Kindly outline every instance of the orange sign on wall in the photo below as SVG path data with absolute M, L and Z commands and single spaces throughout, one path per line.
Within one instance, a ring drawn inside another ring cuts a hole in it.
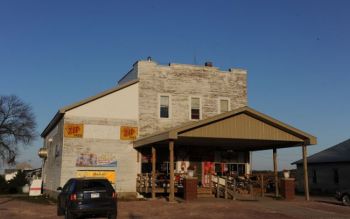
M 75 138 L 83 138 L 84 128 L 83 124 L 65 124 L 64 127 L 64 137 Z
M 138 134 L 138 129 L 137 127 L 121 126 L 120 129 L 120 139 L 123 140 L 132 140 L 136 139 L 136 138 Z

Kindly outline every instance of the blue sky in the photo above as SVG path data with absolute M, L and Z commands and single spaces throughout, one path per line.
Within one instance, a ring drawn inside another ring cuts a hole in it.
M 248 69 L 248 87 L 249 105 L 255 109 L 317 136 L 319 144 L 309 148 L 309 154 L 315 153 L 350 137 L 350 94 L 350 27 L 350 2 L 345 0 L 329 1 L 316 0 L 264 1 L 202 1 L 96 1 L 34 1 L 1 0 L 0 5 L 0 74 L 1 78 L 0 95 L 15 94 L 32 105 L 38 121 L 38 134 L 42 131 L 59 108 L 115 86 L 118 79 L 131 68 L 135 61 L 151 56 L 159 63 L 164 64 L 169 62 L 195 64 L 201 64 L 209 60 L 222 69 L 233 67 Z M 301 157 L 301 148 L 278 150 L 279 165 L 280 169 L 292 167 L 288 164 Z M 30 147 L 21 150 L 20 161 L 31 161 L 35 167 L 41 165 L 36 151 L 43 145 L 39 137 Z M 271 157 L 272 151 L 253 153 L 253 169 L 272 169 Z

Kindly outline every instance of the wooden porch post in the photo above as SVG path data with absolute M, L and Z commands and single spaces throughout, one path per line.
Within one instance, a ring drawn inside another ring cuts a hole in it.
M 309 200 L 309 192 L 308 175 L 307 158 L 307 148 L 306 144 L 303 144 L 302 148 L 303 156 L 303 160 L 304 176 L 304 186 L 305 198 L 308 202 Z
M 174 189 L 175 191 L 174 184 L 174 142 L 175 141 L 171 140 L 169 142 L 169 151 L 170 157 L 169 155 L 170 167 L 170 189 L 169 198 L 169 202 L 174 202 L 175 198 L 174 197 Z
M 152 199 L 155 199 L 156 197 L 156 190 L 155 192 L 156 188 L 156 150 L 154 146 L 152 148 Z
M 277 159 L 277 149 L 275 148 L 273 148 L 273 158 L 274 172 L 275 188 L 275 197 L 278 197 L 279 196 L 279 192 L 278 177 Z

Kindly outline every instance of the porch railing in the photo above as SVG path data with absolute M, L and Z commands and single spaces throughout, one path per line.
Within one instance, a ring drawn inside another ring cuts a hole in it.
M 151 193 L 152 191 L 152 174 L 150 173 L 143 173 L 137 175 L 137 179 L 136 184 L 137 192 L 142 193 Z M 156 174 L 155 187 L 156 193 L 168 193 L 170 189 L 170 181 L 168 176 L 163 174 Z M 175 192 L 177 192 L 178 188 L 182 188 L 182 182 L 185 175 L 183 174 L 175 174 Z
M 243 198 L 248 198 L 255 199 L 260 196 L 263 197 L 265 193 L 274 191 L 274 186 L 275 186 L 273 174 L 252 174 L 254 175 L 236 176 L 222 176 L 210 175 L 211 181 L 209 186 L 211 193 L 215 195 L 218 198 L 232 199 Z M 137 174 L 137 183 L 136 181 L 137 192 L 142 193 L 152 193 L 152 174 L 150 173 Z M 168 176 L 163 174 L 156 174 L 155 187 L 155 193 L 169 193 L 170 189 L 170 184 Z M 187 174 L 175 174 L 175 192 L 177 192 L 183 188 L 182 183 L 184 178 Z
M 252 174 L 254 175 L 237 176 L 233 177 L 227 176 L 218 176 L 212 175 L 212 184 L 213 186 L 212 191 L 217 198 L 234 199 L 234 200 L 238 198 L 243 199 L 249 198 L 250 199 L 256 199 L 259 197 L 264 197 L 266 192 L 273 191 L 274 186 L 275 186 L 273 174 Z

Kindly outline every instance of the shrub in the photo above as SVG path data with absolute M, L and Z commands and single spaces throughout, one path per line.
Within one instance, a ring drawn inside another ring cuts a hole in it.
M 22 187 L 26 184 L 28 184 L 28 180 L 26 179 L 26 175 L 23 171 L 19 170 L 15 177 L 13 179 L 9 180 L 8 185 L 8 193 L 13 194 L 18 193 L 22 193 Z
M 4 176 L 0 175 L 0 194 L 2 194 L 7 193 L 8 189 L 8 183 L 6 181 Z

